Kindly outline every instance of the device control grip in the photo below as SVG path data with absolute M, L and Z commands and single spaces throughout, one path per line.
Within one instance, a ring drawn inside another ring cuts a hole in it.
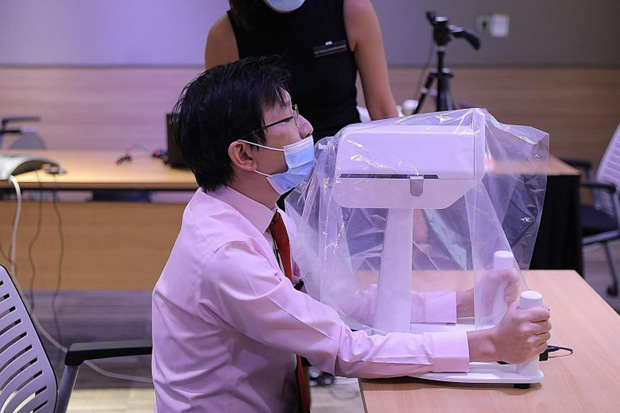
M 507 311 L 507 305 L 504 297 L 505 291 L 508 286 L 508 281 L 504 280 L 499 283 L 493 297 L 491 315 L 492 313 L 492 323 L 495 325 L 499 323 Z M 498 271 L 510 269 L 514 268 L 514 256 L 511 251 L 498 250 L 494 253 L 493 262 L 493 270 Z
M 542 306 L 542 296 L 539 292 L 528 290 L 521 293 L 519 301 L 519 308 L 524 309 L 529 309 Z M 539 366 L 539 356 L 537 355 L 529 360 L 517 365 L 517 373 L 526 376 L 534 376 L 538 374 Z

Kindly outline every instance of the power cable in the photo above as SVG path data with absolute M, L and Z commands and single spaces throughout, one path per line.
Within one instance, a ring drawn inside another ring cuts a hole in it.
M 43 197 L 40 195 L 43 193 L 42 188 L 42 184 L 37 170 L 35 172 L 37 179 L 39 191 L 38 215 L 36 231 L 29 245 L 28 253 L 29 261 L 31 266 L 32 274 L 30 279 L 29 290 L 29 296 L 32 310 L 34 313 L 35 307 L 34 290 L 34 286 L 36 278 L 36 266 L 34 260 L 33 254 L 33 250 L 34 246 L 40 235 L 42 223 L 42 215 Z
M 16 261 L 17 239 L 16 241 L 17 231 L 21 215 L 22 205 L 22 196 L 21 189 L 17 180 L 12 174 L 9 178 L 9 180 L 15 188 L 17 199 L 17 205 L 14 217 L 12 233 L 11 238 L 11 245 L 9 251 L 10 256 L 9 263 L 10 261 L 11 274 L 17 277 L 16 265 Z
M 14 176 L 10 176 L 9 179 L 15 189 L 17 200 L 17 207 L 14 218 L 12 236 L 12 242 L 10 252 L 10 262 L 12 271 L 15 269 L 15 261 L 17 245 L 16 238 L 22 207 L 22 194 L 21 189 L 17 180 Z M 61 252 L 59 258 L 57 270 L 57 281 L 55 295 L 56 297 L 60 289 L 62 278 L 62 263 L 64 256 L 64 235 L 62 229 L 62 219 L 57 204 L 57 191 L 55 188 L 53 199 L 54 208 L 58 219 L 58 225 L 61 242 Z M 101 368 L 91 361 L 85 361 L 84 364 L 103 376 L 111 378 L 144 383 L 152 383 L 151 378 L 123 374 L 108 371 Z M 42 335 L 64 355 L 68 349 L 58 341 L 54 339 L 44 327 L 40 323 L 32 308 L 27 301 L 22 300 L 38 332 Z M 54 320 L 60 339 L 60 331 L 55 306 L 55 297 L 53 297 L 52 310 L 54 313 Z M 12 276 L 16 289 L 23 298 L 24 293 L 16 276 Z M 55 176 L 53 181 L 56 183 Z
M 62 218 L 57 204 L 58 194 L 57 190 L 55 188 L 52 195 L 52 203 L 57 219 L 57 224 L 60 244 L 59 255 L 57 266 L 56 283 L 54 291 L 52 295 L 51 306 L 54 322 L 58 336 L 58 342 L 63 343 L 62 336 L 57 314 L 58 311 L 57 306 L 57 298 L 60 292 L 62 281 L 62 267 L 64 256 L 64 236 Z M 57 183 L 55 175 L 52 176 L 55 184 Z

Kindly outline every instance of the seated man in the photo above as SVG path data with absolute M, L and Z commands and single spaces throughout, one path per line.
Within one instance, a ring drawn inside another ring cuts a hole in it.
M 200 186 L 185 210 L 179 235 L 153 294 L 153 376 L 156 393 L 156 410 L 162 412 L 207 411 L 252 412 L 281 412 L 308 411 L 307 389 L 297 367 L 298 356 L 304 356 L 319 370 L 343 376 L 371 378 L 409 375 L 427 372 L 467 371 L 470 361 L 491 361 L 522 362 L 542 352 L 550 336 L 549 309 L 519 310 L 514 302 L 503 320 L 491 329 L 468 332 L 448 333 L 367 335 L 364 331 L 353 332 L 341 320 L 336 311 L 294 288 L 298 279 L 289 251 L 287 233 L 294 237 L 294 229 L 289 220 L 276 206 L 279 196 L 298 184 L 310 173 L 314 162 L 311 124 L 299 114 L 286 89 L 287 74 L 264 58 L 249 58 L 205 71 L 187 86 L 175 108 L 178 117 L 179 145 Z M 447 313 L 445 322 L 455 322 L 457 298 L 449 294 L 437 309 L 437 314 Z

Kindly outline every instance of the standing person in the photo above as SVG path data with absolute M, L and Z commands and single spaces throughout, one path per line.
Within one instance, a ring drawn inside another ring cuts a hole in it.
M 206 43 L 205 60 L 207 68 L 231 62 L 249 56 L 281 55 L 280 64 L 292 73 L 290 93 L 300 110 L 314 126 L 314 136 L 315 142 L 325 136 L 332 136 L 347 124 L 361 122 L 357 107 L 356 77 L 359 70 L 367 109 L 373 120 L 397 116 L 396 105 L 390 88 L 381 32 L 378 20 L 370 0 L 230 0 L 230 10 L 216 22 L 210 30 Z
M 513 303 L 501 322 L 491 329 L 466 332 L 415 334 L 396 333 L 369 336 L 363 331 L 352 332 L 341 320 L 336 311 L 295 288 L 298 278 L 287 241 L 296 235 L 292 223 L 275 205 L 280 194 L 298 184 L 312 170 L 314 159 L 311 125 L 298 111 L 286 89 L 287 75 L 264 58 L 253 58 L 215 67 L 202 73 L 186 87 L 174 110 L 178 120 L 179 146 L 200 186 L 184 211 L 181 229 L 166 265 L 153 291 L 153 376 L 157 412 L 309 412 L 308 394 L 296 355 L 305 356 L 312 364 L 325 371 L 345 376 L 371 378 L 410 375 L 433 371 L 467 372 L 470 361 L 491 361 L 522 362 L 542 352 L 550 335 L 549 310 L 545 308 L 521 310 Z M 472 312 L 473 295 L 461 297 L 449 293 L 434 301 L 433 311 L 421 311 L 435 322 L 455 322 L 458 316 Z

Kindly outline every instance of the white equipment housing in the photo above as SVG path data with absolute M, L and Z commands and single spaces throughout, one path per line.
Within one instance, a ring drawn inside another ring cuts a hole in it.
M 444 126 L 392 125 L 373 128 L 344 130 L 339 144 L 336 162 L 336 178 L 333 191 L 335 201 L 343 207 L 356 208 L 389 208 L 379 278 L 374 327 L 377 332 L 410 332 L 410 324 L 413 224 L 413 209 L 442 209 L 451 205 L 471 189 L 484 175 L 485 132 L 484 121 L 472 123 L 476 128 L 469 126 Z M 394 153 L 398 153 L 399 162 L 394 165 Z

